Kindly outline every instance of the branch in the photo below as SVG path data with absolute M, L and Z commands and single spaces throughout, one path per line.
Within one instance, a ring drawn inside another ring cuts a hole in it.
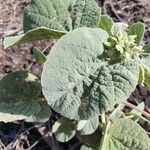
M 132 109 L 134 109 L 139 112 L 143 114 L 145 117 L 150 118 L 150 114 L 145 111 L 138 108 L 136 108 L 138 107 L 128 102 L 123 102 L 123 104 Z

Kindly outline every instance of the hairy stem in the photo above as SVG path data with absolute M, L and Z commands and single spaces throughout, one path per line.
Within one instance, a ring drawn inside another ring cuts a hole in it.
M 99 150 L 105 150 L 105 144 L 108 144 L 106 143 L 105 143 L 107 139 L 107 133 L 109 128 L 111 124 L 111 122 L 109 120 L 106 126 L 106 123 L 103 127 L 103 135 L 101 141 L 100 140 L 100 145 Z
M 102 124 L 106 124 L 106 119 L 105 114 L 104 112 L 101 116 L 101 118 Z

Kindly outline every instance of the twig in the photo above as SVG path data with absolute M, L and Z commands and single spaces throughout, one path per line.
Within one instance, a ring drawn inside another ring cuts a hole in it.
M 21 133 L 19 132 L 16 136 L 16 137 L 12 142 L 8 144 L 4 150 L 6 150 L 10 149 L 14 146 L 15 146 L 18 141 L 18 139 L 20 139 L 22 135 L 25 135 L 26 134 L 31 130 L 35 128 L 39 128 L 45 125 L 43 124 L 39 124 L 41 125 L 35 125 L 27 129 L 23 132 Z
M 3 150 L 5 146 L 3 142 L 0 140 L 0 149 Z
M 136 108 L 138 107 L 128 102 L 123 102 L 123 104 L 132 109 L 134 109 L 139 112 L 143 114 L 145 117 L 150 118 L 150 114 L 145 111 L 138 108 Z
M 113 5 L 111 0 L 109 0 L 109 1 L 112 11 L 116 17 L 117 17 L 119 21 L 123 22 L 124 20 L 117 14 L 115 9 Z
M 46 124 L 38 124 L 40 125 L 35 125 L 26 129 L 26 130 L 21 133 L 19 131 L 19 133 L 16 137 L 14 141 L 21 137 L 22 135 L 26 134 L 30 131 L 35 128 L 37 129 L 45 125 Z

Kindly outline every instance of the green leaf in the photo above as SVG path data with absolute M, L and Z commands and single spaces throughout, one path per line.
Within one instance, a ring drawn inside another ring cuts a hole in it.
M 11 46 L 25 43 L 30 42 L 36 41 L 39 40 L 54 38 L 58 39 L 59 38 L 68 32 L 63 31 L 59 31 L 51 29 L 44 27 L 38 27 L 40 28 L 33 29 L 24 34 L 17 36 L 15 36 L 5 37 L 3 42 L 4 44 L 4 48 L 7 48 Z
M 13 104 L 9 103 L 11 104 L 4 103 L 0 103 L 1 107 L 0 105 L 0 120 L 1 122 L 5 122 L 5 123 L 14 121 L 18 120 L 22 120 L 39 111 L 40 111 L 40 107 L 38 103 L 33 100 L 26 101 L 26 99 L 19 99 L 17 100 L 21 102 L 14 102 Z
M 81 150 L 96 150 L 93 148 L 89 147 L 85 145 L 82 145 L 80 149 Z
M 149 123 L 150 123 L 150 121 L 146 118 L 142 116 L 142 113 L 134 109 L 129 113 L 129 115 L 133 116 L 132 119 L 133 121 L 137 122 L 142 119 L 143 120 Z M 144 110 L 145 106 L 144 102 L 143 102 L 141 103 L 136 107 L 140 110 Z
M 56 139 L 61 142 L 66 142 L 70 140 L 75 134 L 76 132 L 75 128 L 75 124 L 74 122 L 70 120 L 65 118 L 62 118 L 60 119 L 56 122 L 55 123 L 53 126 L 52 131 L 54 134 Z
M 85 135 L 92 134 L 94 132 L 96 132 L 94 131 L 98 128 L 99 122 L 99 117 L 97 116 L 95 117 L 93 117 L 88 120 L 81 120 L 79 121 L 77 126 L 77 130 L 79 130 L 81 134 Z
M 113 124 L 108 131 L 106 137 L 105 143 L 103 143 L 104 145 L 105 146 L 101 149 L 99 150 L 149 150 L 150 148 L 150 140 L 147 134 L 144 129 L 139 126 L 138 124 L 133 121 L 129 119 L 120 119 L 113 123 Z
M 34 122 L 43 123 L 47 121 L 48 121 L 49 117 L 50 119 L 51 113 L 51 109 L 49 105 L 48 106 L 47 102 L 43 101 L 40 101 L 39 104 L 41 109 L 40 110 L 40 111 L 25 119 L 25 121 L 30 122 Z
M 111 31 L 113 35 L 114 33 L 114 35 L 118 33 L 124 32 L 124 31 L 128 26 L 128 24 L 120 22 L 113 24 Z
M 111 30 L 114 23 L 112 19 L 111 17 L 110 19 L 110 17 L 106 15 L 102 15 L 100 18 L 100 22 L 98 23 L 98 27 L 99 27 L 104 30 L 108 32 L 107 33 L 111 34 Z
M 144 72 L 145 77 L 144 84 L 146 84 L 150 89 L 150 69 L 144 68 L 145 69 Z
M 144 35 L 145 27 L 143 23 L 139 22 L 137 23 L 136 23 L 130 26 L 128 33 L 130 35 L 137 35 L 137 37 L 135 38 L 135 42 L 137 45 L 141 45 L 140 44 L 142 40 Z
M 95 27 L 98 21 L 99 21 L 100 13 L 100 9 L 94 0 L 78 0 L 74 1 L 70 0 L 32 0 L 30 4 L 27 7 L 24 14 L 24 31 L 26 32 L 34 28 L 43 26 L 47 27 L 51 29 L 55 29 L 61 31 L 69 31 L 79 27 L 85 26 L 90 27 Z
M 138 81 L 140 85 L 144 85 L 145 77 L 145 69 L 141 63 L 140 68 L 139 81 Z
M 144 110 L 145 105 L 143 101 L 142 103 L 140 103 L 137 107 L 138 109 L 143 110 Z M 139 116 L 142 115 L 141 112 L 136 111 L 138 110 L 133 109 L 130 113 L 132 114 L 133 113 Z
M 15 36 L 5 37 L 3 40 L 4 49 L 5 49 L 13 45 L 15 44 L 13 43 L 15 43 L 21 39 L 24 35 L 19 35 Z
M 69 15 L 68 10 L 69 4 L 69 0 L 41 0 L 32 0 L 30 4 L 27 7 L 24 14 L 24 31 L 26 32 L 37 27 L 41 27 L 43 26 L 47 27 L 51 29 L 55 29 L 61 31 L 71 30 L 72 28 L 72 21 Z
M 140 62 L 144 71 L 143 70 L 144 78 L 144 84 L 146 84 L 150 89 L 150 54 L 147 53 L 146 55 L 146 53 L 140 56 L 141 58 L 140 57 Z
M 72 23 L 73 29 L 81 27 L 96 27 L 97 24 L 100 19 L 101 10 L 98 6 L 96 2 L 93 0 L 76 0 L 76 1 L 72 7 L 70 11 L 71 16 L 72 20 Z
M 100 65 L 102 61 L 97 58 L 104 52 L 103 43 L 107 41 L 108 36 L 106 32 L 101 29 L 85 28 L 79 28 L 69 33 L 64 36 L 55 44 L 47 58 L 47 60 L 44 66 L 42 74 L 42 80 L 43 92 L 48 102 L 55 111 L 60 113 L 65 116 L 71 118 L 79 118 L 83 115 L 78 113 L 80 108 L 82 104 L 80 99 L 83 93 L 84 87 L 84 81 L 88 83 L 88 77 L 92 72 L 94 73 Z M 81 120 L 86 120 L 92 116 L 88 115 L 89 117 L 84 118 L 83 116 Z
M 150 44 L 147 44 L 143 46 L 144 52 L 146 53 L 150 53 Z
M 40 110 L 40 106 L 37 101 L 36 101 L 41 94 L 41 86 L 38 78 L 32 74 L 27 72 L 28 71 L 19 71 L 17 72 L 11 73 L 4 77 L 0 82 L 0 121 L 9 122 L 11 121 L 24 119 L 30 116 L 35 113 L 39 112 Z
M 93 133 L 89 135 L 82 135 L 78 130 L 76 134 L 76 135 L 79 140 L 85 145 L 88 147 L 93 148 L 91 149 L 97 150 L 100 144 L 101 139 L 102 135 L 102 131 L 100 127 L 98 127 L 96 131 Z
M 37 48 L 34 48 L 33 51 L 34 56 L 37 61 L 41 64 L 44 64 L 45 60 L 46 62 L 46 57 L 42 51 Z
M 138 82 L 139 74 L 139 65 L 132 60 L 114 64 L 108 64 L 100 58 L 104 58 L 103 52 L 104 50 L 103 43 L 107 41 L 108 35 L 104 30 L 97 28 L 98 29 L 88 28 L 79 28 L 71 32 L 70 32 L 61 38 L 52 49 L 44 65 L 42 76 L 42 82 L 43 92 L 45 97 L 49 104 L 55 111 L 68 118 L 72 119 L 83 120 L 87 120 L 92 117 L 103 113 L 114 107 L 113 106 L 117 103 L 119 103 L 127 99 L 135 88 Z

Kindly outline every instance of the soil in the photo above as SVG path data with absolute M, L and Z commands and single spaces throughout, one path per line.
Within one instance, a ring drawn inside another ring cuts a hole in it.
M 42 125 L 26 123 L 22 121 L 18 122 L 9 123 L 5 124 L 6 123 L 0 123 L 0 150 L 6 149 L 7 150 L 11 150 L 15 149 L 20 150 L 24 149 L 47 150 L 53 149 L 57 150 L 78 149 L 81 143 L 75 139 L 71 140 L 68 144 L 64 144 L 57 142 L 53 136 L 49 136 L 45 137 L 45 135 L 51 130 L 52 118 L 48 122 Z M 47 52 L 48 48 L 53 46 L 53 41 L 51 40 L 45 42 L 41 41 L 28 44 L 24 44 L 20 46 L 16 46 L 4 50 L 1 39 L 0 48 L 0 78 L 1 78 L 8 73 L 20 70 L 27 70 L 31 72 L 36 75 L 40 76 L 42 70 L 42 66 L 36 62 L 32 54 L 33 47 L 38 47 L 42 50 Z M 102 7 L 103 14 L 106 14 L 112 17 L 117 22 L 121 21 L 126 23 L 131 24 L 138 21 L 144 22 L 146 26 L 146 30 L 144 38 L 144 43 L 150 43 L 150 0 L 97 0 L 98 4 Z M 17 35 L 23 33 L 23 29 L 22 25 L 23 15 L 24 10 L 30 1 L 31 0 L 0 0 L 0 39 L 5 38 L 3 37 Z M 129 101 L 136 105 L 143 100 L 146 104 L 146 111 L 150 112 L 149 104 L 150 98 L 150 92 L 146 89 L 141 88 L 143 87 L 138 86 L 137 88 L 130 98 Z M 150 125 L 144 122 L 145 123 L 140 124 L 146 129 L 149 134 L 150 131 Z

